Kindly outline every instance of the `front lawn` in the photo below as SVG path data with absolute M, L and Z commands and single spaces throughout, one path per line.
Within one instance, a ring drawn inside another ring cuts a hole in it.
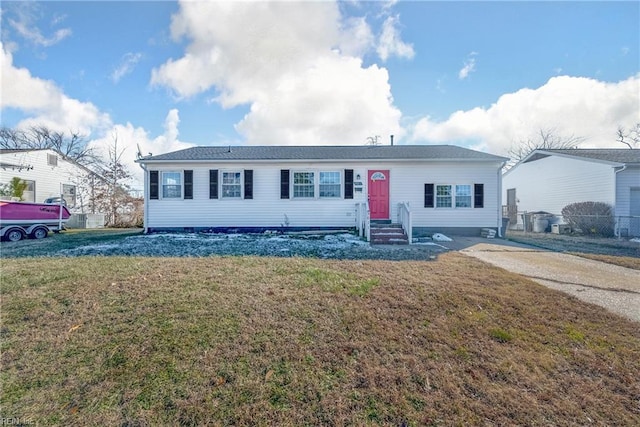
M 2 259 L 1 283 L 2 417 L 45 425 L 460 425 L 472 424 L 517 425 L 636 425 L 640 423 L 640 332 L 637 324 L 453 251 L 433 261 L 346 261 L 293 258 L 228 257 L 180 258 L 106 257 Z

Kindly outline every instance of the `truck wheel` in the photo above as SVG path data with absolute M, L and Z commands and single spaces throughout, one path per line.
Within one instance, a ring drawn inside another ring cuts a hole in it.
M 31 236 L 32 238 L 37 239 L 43 239 L 47 237 L 48 235 L 48 229 L 44 227 L 38 227 L 32 231 Z
M 10 229 L 5 235 L 8 241 L 15 242 L 20 241 L 23 237 L 23 233 L 21 230 L 17 229 Z

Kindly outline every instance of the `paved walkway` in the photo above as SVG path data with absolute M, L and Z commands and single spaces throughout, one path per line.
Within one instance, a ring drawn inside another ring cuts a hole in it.
M 640 271 L 566 254 L 544 250 L 499 239 L 492 241 L 462 238 L 455 242 L 449 242 L 448 247 L 531 279 L 545 286 L 568 293 L 584 301 L 598 305 L 627 318 L 640 322 Z

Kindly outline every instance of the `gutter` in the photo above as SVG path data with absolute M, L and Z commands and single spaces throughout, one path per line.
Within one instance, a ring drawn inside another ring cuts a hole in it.
M 145 164 L 136 160 L 144 172 L 144 188 L 143 193 L 144 193 L 143 216 L 143 233 L 146 234 L 148 233 L 148 210 L 149 212 L 148 205 L 148 186 L 149 188 L 148 179 L 148 172 L 147 168 Z
M 614 215 L 618 216 L 616 211 L 617 211 L 617 179 L 617 174 L 627 169 L 627 164 L 623 164 L 621 168 L 619 169 L 614 168 Z M 620 234 L 619 230 L 620 229 L 616 230 L 617 234 L 617 237 L 620 238 Z M 618 224 L 616 228 L 620 228 L 618 222 L 615 223 Z
M 502 175 L 502 170 L 508 161 L 504 161 L 498 169 L 497 174 L 498 180 L 497 185 L 498 193 L 497 191 L 499 201 L 498 206 L 498 236 L 499 238 L 503 238 L 502 233 Z

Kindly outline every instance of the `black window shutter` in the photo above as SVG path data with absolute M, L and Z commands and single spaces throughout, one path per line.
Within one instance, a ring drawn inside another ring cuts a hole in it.
M 427 208 L 433 208 L 434 206 L 434 184 L 430 183 L 425 183 L 424 186 L 424 207 Z
M 253 170 L 245 170 L 244 173 L 244 199 L 253 199 Z
M 344 173 L 345 187 L 344 198 L 347 199 L 353 199 L 353 169 L 345 169 Z
M 209 173 L 209 194 L 210 192 L 209 198 L 212 199 L 217 199 L 218 197 L 218 170 L 210 170 Z
M 484 184 L 474 184 L 474 208 L 483 208 L 484 206 Z
M 193 171 L 191 170 L 184 170 L 184 199 L 193 199 Z
M 157 171 L 150 171 L 149 174 L 150 183 L 149 188 L 149 198 L 152 199 L 159 199 L 159 172 Z
M 283 170 L 285 169 L 281 170 L 281 199 L 289 199 L 289 187 L 290 171 L 288 170 Z

